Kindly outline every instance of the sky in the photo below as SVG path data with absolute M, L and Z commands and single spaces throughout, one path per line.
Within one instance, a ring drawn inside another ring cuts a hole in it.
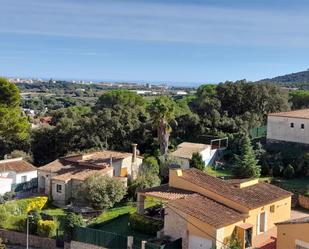
M 170 82 L 188 85 L 200 83 L 215 83 L 230 80 L 246 79 L 252 81 L 294 72 L 306 70 L 309 68 L 309 0 L 153 0 L 0 0 L 1 11 L 0 20 L 0 76 L 37 77 L 59 79 L 78 79 L 124 81 Z

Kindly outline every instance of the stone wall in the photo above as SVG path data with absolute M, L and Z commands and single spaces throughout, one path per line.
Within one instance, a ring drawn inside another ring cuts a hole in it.
M 81 243 L 83 242 L 71 241 L 71 244 L 70 249 L 105 249 L 107 248 L 96 246 L 96 245 Z
M 11 231 L 0 229 L 0 237 L 6 241 L 10 244 L 25 246 L 26 246 L 26 233 Z M 56 242 L 54 239 L 46 238 L 41 237 L 33 235 L 29 235 L 29 246 L 36 248 L 45 249 L 56 249 Z
M 309 197 L 303 196 L 304 195 L 299 195 L 298 199 L 299 203 L 300 206 L 304 208 L 309 209 Z

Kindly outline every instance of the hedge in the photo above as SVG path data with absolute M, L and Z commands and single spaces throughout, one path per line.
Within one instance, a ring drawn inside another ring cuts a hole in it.
M 157 231 L 159 231 L 163 228 L 164 224 L 163 221 L 159 220 L 157 220 L 140 215 L 136 213 L 135 213 L 131 215 L 129 220 L 131 228 L 137 231 L 151 235 L 156 235 Z
M 48 198 L 46 197 L 33 197 L 35 198 L 31 198 L 16 200 L 7 202 L 4 204 L 0 205 L 1 209 L 6 211 L 5 212 L 9 215 L 25 215 L 30 211 L 36 209 L 41 210 L 46 204 L 48 200 Z

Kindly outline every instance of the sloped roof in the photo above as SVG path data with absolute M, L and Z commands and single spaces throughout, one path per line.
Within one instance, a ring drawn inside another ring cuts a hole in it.
M 268 114 L 269 116 L 286 117 L 294 118 L 309 119 L 309 109 L 300 109 L 302 110 L 287 111 L 289 112 L 272 113 Z
M 191 159 L 193 153 L 198 153 L 212 146 L 205 144 L 195 143 L 183 142 L 177 146 L 177 148 L 173 153 L 172 151 L 171 155 L 187 159 Z
M 171 187 L 167 184 L 166 184 L 146 189 L 139 191 L 140 193 L 144 193 L 148 196 L 155 197 L 162 199 L 169 200 L 174 200 L 186 197 L 187 196 L 194 194 L 194 192 Z
M 182 178 L 192 183 L 215 193 L 240 204 L 251 209 L 265 205 L 271 203 L 276 200 L 291 196 L 291 193 L 276 186 L 270 184 L 264 183 L 258 183 L 241 189 L 236 187 L 232 184 L 218 178 L 209 175 L 197 169 L 191 168 L 183 171 Z
M 0 160 L 0 170 L 1 172 L 5 172 L 12 171 L 17 173 L 33 171 L 37 170 L 37 168 L 28 162 L 23 160 L 21 159 L 23 158 L 18 158 L 14 159 Z
M 280 225 L 293 224 L 309 224 L 309 216 L 304 217 L 295 219 L 291 219 L 283 222 L 276 223 L 276 225 Z
M 195 195 L 190 195 L 183 198 L 172 201 L 167 204 L 167 206 L 177 209 L 186 214 L 194 217 L 216 228 L 220 228 L 237 222 L 242 220 L 247 217 L 243 214 L 229 207 L 215 201 L 199 194 L 193 194 Z

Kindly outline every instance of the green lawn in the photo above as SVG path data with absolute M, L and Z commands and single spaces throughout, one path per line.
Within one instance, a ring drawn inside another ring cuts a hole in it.
M 309 176 L 301 178 L 286 179 L 280 178 L 273 178 L 272 183 L 277 185 L 281 187 L 282 188 L 295 193 L 300 193 L 304 194 L 309 192 Z
M 216 177 L 233 178 L 234 176 L 234 175 L 231 169 L 225 168 L 226 169 L 219 168 L 215 170 L 214 167 L 208 166 L 205 171 L 208 174 L 215 177 Z
M 136 212 L 137 211 L 136 204 L 134 203 L 126 203 L 128 204 L 119 207 L 115 207 L 103 212 L 100 216 L 96 217 L 91 223 L 93 225 L 99 224 L 116 218 L 121 215 L 127 214 L 131 214 Z M 161 203 L 162 202 L 157 199 L 147 197 L 145 200 L 145 208 L 148 208 L 157 204 Z

